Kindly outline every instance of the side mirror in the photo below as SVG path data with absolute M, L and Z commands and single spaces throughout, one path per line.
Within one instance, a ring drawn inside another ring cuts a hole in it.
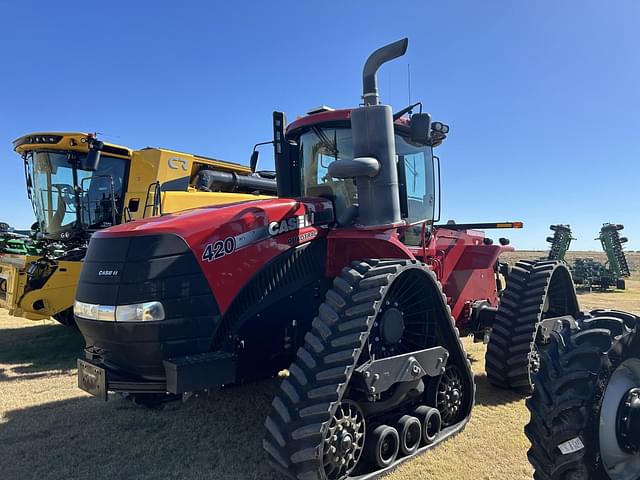
M 103 147 L 103 142 L 97 140 L 93 140 L 90 144 L 88 152 L 84 160 L 81 164 L 82 169 L 90 171 L 96 171 L 98 168 L 100 159 L 101 151 Z
M 250 168 L 253 174 L 254 173 L 255 173 L 257 168 L 259 156 L 259 151 L 255 149 L 252 152 L 250 160 Z
M 431 115 L 427 113 L 419 113 L 411 115 L 410 123 L 410 136 L 411 140 L 417 142 L 425 144 L 428 142 L 431 128 Z

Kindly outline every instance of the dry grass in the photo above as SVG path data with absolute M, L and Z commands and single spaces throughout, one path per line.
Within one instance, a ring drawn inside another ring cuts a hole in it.
M 76 385 L 75 358 L 81 352 L 82 339 L 73 332 L 50 321 L 32 322 L 0 317 L 0 479 L 40 479 L 82 478 L 103 479 L 125 478 L 146 479 L 182 478 L 197 479 L 279 479 L 266 465 L 261 447 L 262 425 L 277 385 L 274 380 L 222 390 L 206 398 L 193 399 L 184 404 L 171 404 L 160 410 L 149 410 L 119 398 L 103 403 L 81 392 Z M 441 446 L 405 464 L 386 477 L 393 480 L 436 477 L 440 480 L 519 479 L 531 478 L 531 469 L 526 459 L 528 443 L 522 431 L 528 417 L 522 396 L 491 388 L 484 375 L 484 346 L 466 342 L 477 376 L 477 403 L 471 421 L 464 432 Z M 586 307 L 606 306 L 620 308 L 640 313 L 640 281 L 629 281 L 629 291 L 619 293 L 597 293 L 581 295 L 581 304 Z

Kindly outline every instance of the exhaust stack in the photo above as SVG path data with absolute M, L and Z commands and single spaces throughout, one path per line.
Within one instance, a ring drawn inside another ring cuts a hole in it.
M 329 164 L 329 174 L 335 178 L 355 178 L 359 201 L 357 213 L 356 225 L 371 227 L 387 227 L 399 224 L 402 220 L 401 215 L 396 154 L 392 111 L 390 105 L 380 105 L 377 87 L 376 74 L 381 65 L 404 54 L 409 43 L 406 38 L 376 50 L 368 57 L 363 70 L 363 92 L 364 106 L 351 110 L 351 121 L 353 152 L 353 160 L 339 159 Z
M 379 99 L 376 74 L 379 68 L 385 63 L 402 56 L 405 54 L 408 46 L 408 38 L 404 38 L 400 40 L 382 47 L 373 52 L 368 58 L 364 66 L 363 73 L 363 98 L 365 105 L 379 105 Z

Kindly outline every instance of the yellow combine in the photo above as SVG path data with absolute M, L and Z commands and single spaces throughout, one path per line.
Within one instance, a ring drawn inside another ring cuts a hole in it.
M 0 240 L 0 307 L 7 309 L 9 314 L 36 320 L 51 317 L 66 325 L 73 324 L 72 305 L 86 247 L 91 234 L 97 230 L 128 221 L 204 206 L 229 203 L 259 198 L 276 193 L 276 181 L 270 172 L 253 173 L 251 167 L 161 148 L 147 148 L 136 150 L 100 141 L 92 134 L 48 132 L 31 134 L 18 138 L 14 143 L 14 149 L 24 160 L 26 187 L 36 218 L 30 237 L 7 232 Z

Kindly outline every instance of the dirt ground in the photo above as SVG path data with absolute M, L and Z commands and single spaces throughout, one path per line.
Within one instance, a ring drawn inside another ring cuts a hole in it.
M 174 479 L 279 479 L 267 466 L 261 447 L 264 420 L 278 381 L 269 381 L 222 390 L 206 398 L 194 398 L 185 403 L 168 404 L 162 409 L 150 410 L 115 396 L 104 404 L 77 389 L 75 359 L 82 351 L 82 338 L 73 331 L 49 321 L 32 322 L 0 316 L 0 478 L 5 479 Z M 531 479 L 532 471 L 526 459 L 527 441 L 522 429 L 528 418 L 523 397 L 490 387 L 484 374 L 484 346 L 466 341 L 476 374 L 477 400 L 471 421 L 463 433 L 400 467 L 385 478 L 392 480 L 435 478 L 440 480 Z M 628 282 L 628 290 L 620 292 L 580 294 L 582 308 L 613 307 L 640 313 L 640 278 Z

